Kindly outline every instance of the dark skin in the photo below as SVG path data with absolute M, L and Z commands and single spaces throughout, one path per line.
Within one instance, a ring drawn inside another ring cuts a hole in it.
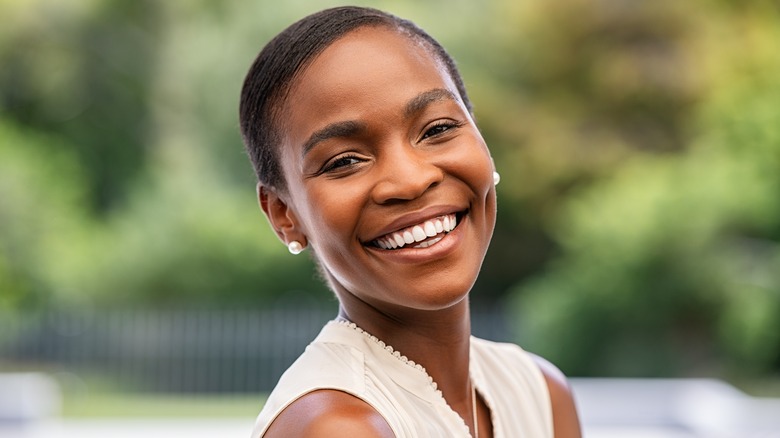
M 361 28 L 337 40 L 315 59 L 295 81 L 282 111 L 284 128 L 281 155 L 287 189 L 257 186 L 261 206 L 282 242 L 299 241 L 312 249 L 340 303 L 340 316 L 351 321 L 426 368 L 452 409 L 460 415 L 474 434 L 472 390 L 468 373 L 470 329 L 468 294 L 479 271 L 495 225 L 495 189 L 492 182 L 493 163 L 483 139 L 447 73 L 425 47 L 394 31 L 383 28 Z M 288 406 L 271 425 L 265 437 L 330 437 L 335 436 L 394 437 L 389 425 L 371 406 L 351 395 L 335 390 L 318 390 L 305 395 Z M 538 359 L 551 395 L 556 438 L 581 436 L 575 407 L 564 376 L 548 362 Z M 458 218 L 458 226 L 449 233 L 432 237 L 431 245 L 423 248 L 382 249 L 375 243 L 391 233 L 446 216 Z M 490 411 L 481 397 L 477 397 L 479 437 L 493 437 Z

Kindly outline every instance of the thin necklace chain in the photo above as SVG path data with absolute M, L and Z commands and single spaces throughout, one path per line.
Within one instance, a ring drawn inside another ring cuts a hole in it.
M 479 430 L 477 410 L 476 393 L 475 385 L 471 381 L 472 395 L 472 410 L 474 429 L 474 438 L 479 438 Z

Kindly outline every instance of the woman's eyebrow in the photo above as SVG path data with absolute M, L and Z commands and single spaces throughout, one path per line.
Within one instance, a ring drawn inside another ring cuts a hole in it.
M 302 156 L 304 156 L 319 143 L 332 138 L 353 136 L 365 129 L 365 124 L 355 121 L 342 121 L 330 124 L 314 132 L 307 140 L 304 144 L 302 150 Z M 409 118 L 423 110 L 432 103 L 444 100 L 449 100 L 458 102 L 458 98 L 452 91 L 442 88 L 436 88 L 421 93 L 408 101 L 404 109 L 404 117 Z
M 436 88 L 423 92 L 416 96 L 407 103 L 404 111 L 404 115 L 407 119 L 416 114 L 434 102 L 445 100 L 450 100 L 458 102 L 458 98 L 454 93 L 449 90 L 441 88 Z
M 342 121 L 330 124 L 314 132 L 304 144 L 302 151 L 302 156 L 304 156 L 319 143 L 332 138 L 354 136 L 365 128 L 364 124 L 354 121 Z

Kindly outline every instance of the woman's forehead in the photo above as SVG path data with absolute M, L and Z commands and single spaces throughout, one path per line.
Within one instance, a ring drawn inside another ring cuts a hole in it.
M 384 27 L 364 27 L 353 31 L 338 39 L 315 58 L 296 78 L 288 94 L 287 111 L 294 111 L 302 106 L 309 105 L 319 109 L 319 115 L 333 114 L 336 109 L 344 110 L 354 105 L 357 112 L 362 107 L 374 107 L 388 104 L 411 98 L 419 92 L 434 88 L 444 88 L 458 95 L 457 88 L 450 77 L 445 66 L 424 44 L 404 33 Z

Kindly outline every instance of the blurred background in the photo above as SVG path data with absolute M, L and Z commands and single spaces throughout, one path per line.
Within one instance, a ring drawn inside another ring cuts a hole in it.
M 780 397 L 780 7 L 776 1 L 572 0 L 410 1 L 358 1 L 413 20 L 440 41 L 457 60 L 475 106 L 476 117 L 501 173 L 498 225 L 481 276 L 472 294 L 476 334 L 493 339 L 513 341 L 552 360 L 571 377 L 715 378 L 754 396 Z M 323 287 L 307 257 L 291 257 L 270 231 L 256 203 L 253 171 L 242 149 L 237 122 L 238 96 L 245 72 L 264 43 L 294 20 L 337 2 L 306 0 L 287 1 L 0 0 L 0 271 L 0 372 L 45 372 L 60 388 L 64 418 L 140 416 L 228 416 L 251 422 L 276 379 L 336 310 L 335 298 Z

